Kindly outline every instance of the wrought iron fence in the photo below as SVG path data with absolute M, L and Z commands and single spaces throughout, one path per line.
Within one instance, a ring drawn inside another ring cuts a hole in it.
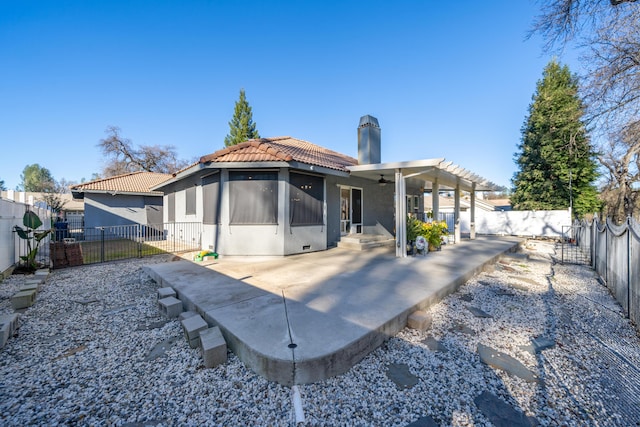
M 80 227 L 73 228 L 65 227 L 56 227 L 48 247 L 52 268 L 61 268 L 80 265 L 98 263 L 131 258 L 137 258 L 164 253 L 177 253 L 201 249 L 201 224 L 194 222 L 186 223 L 169 223 L 144 225 L 138 224 L 88 228 Z
M 561 249 L 561 263 L 565 263 L 587 265 L 591 265 L 592 254 L 591 247 L 591 233 L 588 232 L 584 225 L 578 223 L 572 226 L 562 226 Z

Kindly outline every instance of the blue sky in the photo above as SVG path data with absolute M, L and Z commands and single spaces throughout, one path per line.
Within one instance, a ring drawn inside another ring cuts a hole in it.
M 513 160 L 529 103 L 550 55 L 543 53 L 539 38 L 525 39 L 538 10 L 533 1 L 371 1 L 367 2 L 235 1 L 1 1 L 0 6 L 0 176 L 10 190 L 20 183 L 20 174 L 27 164 L 37 163 L 49 169 L 55 178 L 78 181 L 100 171 L 104 162 L 96 145 L 109 125 L 115 125 L 135 144 L 175 145 L 179 156 L 189 160 L 221 149 L 240 89 L 244 87 L 261 137 L 289 135 L 356 157 L 358 118 L 368 113 L 378 118 L 382 131 L 382 160 L 386 162 L 443 157 L 500 185 L 508 186 L 516 169 Z M 560 57 L 576 73 L 578 65 Z

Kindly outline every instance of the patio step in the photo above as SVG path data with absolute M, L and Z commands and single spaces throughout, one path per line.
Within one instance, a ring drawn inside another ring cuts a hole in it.
M 395 243 L 395 239 L 387 236 L 366 234 L 358 234 L 356 235 L 351 235 L 343 236 L 338 243 L 338 247 L 346 249 L 361 251 L 379 247 L 394 247 Z

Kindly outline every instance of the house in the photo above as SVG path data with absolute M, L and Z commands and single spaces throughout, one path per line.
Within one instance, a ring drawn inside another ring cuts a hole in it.
M 164 194 L 164 222 L 202 222 L 202 249 L 215 251 L 224 255 L 288 255 L 321 250 L 337 245 L 343 236 L 376 234 L 396 238 L 402 249 L 407 209 L 405 200 L 414 200 L 420 212 L 424 209 L 422 196 L 427 188 L 478 191 L 493 191 L 496 186 L 442 159 L 434 159 L 392 163 L 380 163 L 381 133 L 377 118 L 368 115 L 361 117 L 358 129 L 358 159 L 289 136 L 254 139 L 204 156 L 195 164 L 177 173 L 170 179 L 151 188 Z
M 147 225 L 163 223 L 163 193 L 150 189 L 173 176 L 169 174 L 165 174 L 139 171 L 83 183 L 71 186 L 70 189 L 74 198 L 84 200 L 84 227 L 89 228 L 123 225 L 138 224 Z
M 500 211 L 510 211 L 513 209 L 509 198 L 504 198 L 500 199 L 487 199 L 486 202 L 492 204 L 495 208 L 495 210 Z
M 441 194 L 439 197 L 439 205 L 440 213 L 449 213 L 453 214 L 455 209 L 455 200 L 453 195 L 445 196 Z M 478 209 L 485 211 L 492 211 L 496 210 L 496 206 L 489 200 L 476 198 L 475 202 Z M 471 205 L 469 195 L 464 195 L 460 200 L 460 210 L 464 212 L 470 209 Z M 433 207 L 433 195 L 430 193 L 424 195 L 424 205 L 425 211 L 431 211 Z

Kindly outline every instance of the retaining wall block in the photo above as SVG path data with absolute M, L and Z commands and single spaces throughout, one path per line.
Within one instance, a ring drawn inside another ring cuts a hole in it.
M 407 322 L 407 326 L 410 328 L 422 331 L 425 331 L 431 327 L 432 321 L 432 316 L 428 313 L 422 310 L 418 310 L 409 315 Z
M 199 338 L 200 332 L 206 330 L 208 327 L 208 325 L 201 316 L 197 315 L 188 318 L 181 321 L 186 340 L 188 341 L 191 348 L 197 348 L 199 344 Z
M 158 300 L 163 299 L 169 297 L 173 297 L 175 298 L 177 296 L 175 291 L 170 287 L 162 287 L 157 290 L 157 298 Z
M 203 357 L 204 365 L 207 368 L 211 368 L 227 362 L 227 346 L 219 328 L 216 326 L 200 332 L 200 340 Z
M 174 297 L 168 297 L 162 299 L 158 301 L 158 306 L 161 313 L 168 318 L 173 318 L 178 317 L 183 310 L 183 306 L 181 301 Z
M 26 291 L 22 291 L 18 292 L 12 296 L 11 301 L 12 306 L 15 310 L 29 307 L 34 304 L 36 297 L 36 290 L 28 290 Z
M 19 315 L 16 313 L 5 315 L 0 315 L 0 349 L 3 348 L 10 337 L 13 336 L 18 328 L 18 323 Z

